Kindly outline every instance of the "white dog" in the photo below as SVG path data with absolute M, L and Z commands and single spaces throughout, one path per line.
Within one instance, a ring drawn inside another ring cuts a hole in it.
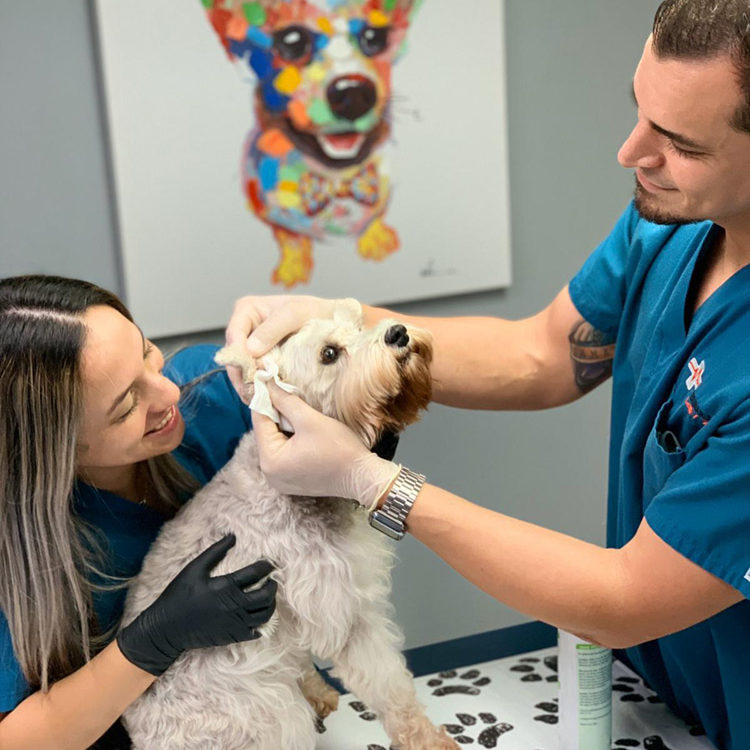
M 279 582 L 277 611 L 258 640 L 229 646 L 187 651 L 123 714 L 136 750 L 313 750 L 316 738 L 316 714 L 322 718 L 337 707 L 338 694 L 324 682 L 313 667 L 312 654 L 333 661 L 336 676 L 380 717 L 395 747 L 405 750 L 457 750 L 457 744 L 429 722 L 415 696 L 412 679 L 401 653 L 402 634 L 392 620 L 389 599 L 392 552 L 383 535 L 369 527 L 366 512 L 349 501 L 282 496 L 268 485 L 261 472 L 253 433 L 244 436 L 230 462 L 163 528 L 129 591 L 122 625 L 126 625 L 145 609 L 188 562 L 225 534 L 234 532 L 237 542 L 213 573 L 218 576 L 265 557 L 277 567 L 272 576 Z M 387 430 L 398 432 L 415 420 L 430 399 L 430 334 L 386 320 L 372 330 L 362 330 L 361 315 L 346 313 L 333 320 L 313 320 L 267 355 L 278 366 L 283 381 L 296 385 L 307 403 L 352 427 L 370 447 Z M 253 381 L 254 363 L 244 373 L 246 384 Z M 224 364 L 234 360 L 224 349 Z

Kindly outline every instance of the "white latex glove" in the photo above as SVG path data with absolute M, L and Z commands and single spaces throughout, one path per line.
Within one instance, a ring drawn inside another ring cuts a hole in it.
M 374 509 L 395 479 L 401 467 L 370 452 L 355 433 L 345 425 L 316 411 L 297 396 L 283 391 L 274 382 L 269 382 L 268 387 L 273 405 L 293 426 L 295 432 L 290 438 L 281 432 L 273 420 L 256 412 L 252 412 L 253 425 L 259 450 L 261 469 L 272 486 L 284 494 L 318 497 L 337 497 L 354 499 L 369 510 Z
M 360 303 L 351 298 L 329 300 L 311 296 L 291 295 L 274 295 L 270 296 L 248 296 L 240 298 L 235 302 L 233 312 L 225 332 L 226 343 L 229 347 L 234 344 L 244 344 L 252 357 L 259 359 L 284 338 L 300 329 L 304 323 L 313 318 L 331 319 L 338 314 L 345 315 L 348 320 L 356 319 L 361 322 L 362 310 Z M 227 373 L 234 387 L 244 400 L 244 392 L 240 370 L 235 367 L 227 367 Z

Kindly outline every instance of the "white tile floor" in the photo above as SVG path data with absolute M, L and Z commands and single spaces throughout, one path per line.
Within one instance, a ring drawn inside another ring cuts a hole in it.
M 416 679 L 417 691 L 431 719 L 437 724 L 444 723 L 459 744 L 504 750 L 558 750 L 556 665 L 551 664 L 557 648 L 550 648 Z M 613 693 L 613 748 L 632 747 L 644 750 L 713 750 L 713 745 L 703 737 L 691 735 L 686 726 L 669 712 L 632 672 L 616 661 L 613 671 L 613 683 L 617 686 Z M 341 697 L 339 709 L 325 721 L 325 730 L 318 739 L 315 750 L 388 750 L 389 743 L 378 721 L 368 717 L 366 708 L 351 695 Z M 623 745 L 617 740 L 631 740 Z

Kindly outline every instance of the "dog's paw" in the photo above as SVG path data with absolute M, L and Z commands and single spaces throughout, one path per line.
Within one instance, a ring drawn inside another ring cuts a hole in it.
M 332 688 L 328 687 L 325 692 L 321 691 L 311 696 L 306 694 L 305 697 L 312 707 L 316 714 L 320 719 L 324 719 L 338 709 L 339 699 L 339 693 Z
M 448 733 L 447 727 L 442 726 L 440 727 L 433 726 L 425 717 L 419 722 L 420 724 L 418 731 L 410 731 L 409 736 L 395 742 L 392 747 L 392 750 L 459 750 L 458 738 L 451 737 Z
M 377 261 L 381 261 L 399 248 L 399 237 L 395 230 L 383 223 L 379 217 L 371 223 L 360 237 L 358 241 L 358 251 L 361 257 L 371 260 Z
M 338 709 L 339 699 L 339 693 L 332 687 L 325 682 L 317 671 L 313 669 L 305 674 L 300 681 L 300 688 L 305 698 L 315 712 L 319 720 L 322 720 Z

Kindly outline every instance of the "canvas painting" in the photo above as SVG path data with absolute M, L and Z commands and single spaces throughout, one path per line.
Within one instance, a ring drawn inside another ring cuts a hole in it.
M 495 0 L 472 0 L 471 12 L 454 0 L 162 0 L 97 0 L 97 14 L 126 300 L 151 335 L 170 335 L 222 326 L 233 299 L 244 294 L 303 293 L 324 296 L 354 296 L 369 303 L 386 304 L 505 286 L 510 282 L 510 232 L 508 202 L 502 5 Z

